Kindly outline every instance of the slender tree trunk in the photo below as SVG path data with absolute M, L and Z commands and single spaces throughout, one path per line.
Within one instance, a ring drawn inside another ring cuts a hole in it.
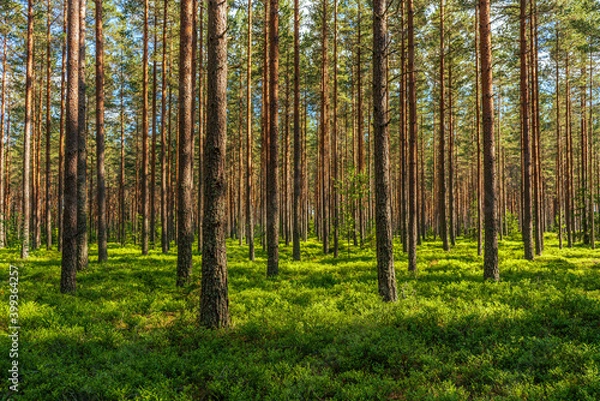
M 440 236 L 442 241 L 444 251 L 449 251 L 448 234 L 446 211 L 446 183 L 445 176 L 446 172 L 445 165 L 445 79 L 445 65 L 444 14 L 444 0 L 440 0 L 440 5 L 440 116 L 439 127 L 438 168 L 438 203 L 439 225 Z
M 339 246 L 339 201 L 337 188 L 339 179 L 338 166 L 338 80 L 338 13 L 338 1 L 334 0 L 334 21 L 333 30 L 334 34 L 333 53 L 334 62 L 333 91 L 333 134 L 332 145 L 333 183 L 332 187 L 333 205 L 333 229 L 334 251 L 334 257 L 338 258 Z M 389 131 L 388 133 L 388 143 L 389 141 Z M 391 229 L 391 221 L 390 223 L 390 231 Z
M 229 325 L 227 267 L 225 232 L 226 221 L 225 208 L 227 182 L 225 172 L 226 165 L 227 115 L 227 35 L 226 31 L 227 21 L 227 3 L 216 0 L 209 0 L 208 17 L 208 57 L 207 90 L 208 97 L 207 108 L 207 133 L 206 131 L 204 169 L 205 173 L 204 190 L 205 201 L 204 206 L 202 278 L 200 321 L 202 325 L 212 328 L 221 328 Z
M 203 205 L 204 197 L 203 192 L 204 188 L 203 163 L 204 141 L 205 122 L 204 113 L 204 57 L 203 53 L 204 47 L 204 14 L 205 0 L 200 0 L 200 4 L 198 52 L 198 68 L 199 72 L 198 83 L 199 93 L 198 122 L 199 126 L 198 143 L 198 198 L 197 205 L 198 227 L 198 251 L 201 252 L 203 246 L 202 242 L 203 234 Z
M 167 193 L 168 189 L 167 184 L 167 152 L 168 152 L 166 136 L 166 121 L 168 117 L 166 108 L 167 104 L 166 94 L 167 96 L 167 32 L 168 10 L 168 0 L 164 0 L 163 9 L 162 49 L 161 72 L 161 77 L 162 81 L 161 88 L 161 155 L 160 153 L 161 160 L 161 248 L 163 253 L 167 253 L 169 250 L 168 225 L 168 206 Z
M 449 61 L 448 70 L 448 99 L 449 119 L 448 123 L 449 127 L 448 138 L 448 204 L 449 235 L 450 243 L 454 247 L 456 244 L 456 217 L 455 206 L 456 202 L 455 195 L 455 169 L 454 156 L 455 152 L 454 147 L 455 139 L 453 115 L 453 110 L 452 73 L 452 65 Z
M 477 218 L 477 233 L 478 245 L 477 252 L 479 256 L 482 255 L 483 235 L 482 219 L 483 215 L 482 210 L 482 196 L 483 190 L 482 186 L 481 157 L 481 120 L 480 105 L 481 101 L 480 92 L 480 80 L 477 78 L 475 84 L 476 88 L 475 95 L 476 96 L 475 103 L 477 146 Z M 478 4 L 475 14 L 475 69 L 476 77 L 480 76 L 480 71 L 479 40 L 478 17 Z
M 320 140 L 321 152 L 320 156 L 321 174 L 321 198 L 322 218 L 321 222 L 323 249 L 324 254 L 329 254 L 329 236 L 330 222 L 329 218 L 330 212 L 330 135 L 329 86 L 329 77 L 328 30 L 329 18 L 327 9 L 329 0 L 323 0 L 321 61 L 322 59 L 321 84 L 321 107 L 320 114 L 321 136 Z
M 565 187 L 564 195 L 565 203 L 566 226 L 567 232 L 567 245 L 569 248 L 573 246 L 574 238 L 574 221 L 572 181 L 574 179 L 573 174 L 573 160 L 571 118 L 571 98 L 569 66 L 569 57 L 567 53 L 566 61 L 565 92 L 565 101 L 566 105 L 565 118 L 565 130 L 566 134 L 565 139 L 566 145 L 565 147 L 566 157 L 565 173 L 563 178 Z
M 417 237 L 417 209 L 416 198 L 417 194 L 416 179 L 417 124 L 415 63 L 414 22 L 414 7 L 413 0 L 408 0 L 408 94 L 408 153 L 409 166 L 408 189 L 408 218 L 407 239 L 408 261 L 408 271 L 417 272 L 417 259 L 416 255 Z
M 98 245 L 98 262 L 104 262 L 108 260 L 107 244 L 106 197 L 105 177 L 104 154 L 104 58 L 103 18 L 102 0 L 96 0 L 96 16 L 96 124 L 97 186 L 97 223 L 98 235 L 97 239 Z
M 529 106 L 529 93 L 528 78 L 527 57 L 528 53 L 526 32 L 527 16 L 527 0 L 520 0 L 520 96 L 521 114 L 522 156 L 523 182 L 522 186 L 523 196 L 523 210 L 522 233 L 525 259 L 530 260 L 534 258 L 532 231 L 532 217 L 531 168 Z
M 179 169 L 178 192 L 178 233 L 177 286 L 183 286 L 190 282 L 192 267 L 192 251 L 193 235 L 192 212 L 192 194 L 193 172 L 192 166 L 193 160 L 193 126 L 192 115 L 193 79 L 193 15 L 195 11 L 193 7 L 193 0 L 182 0 L 181 5 L 180 16 L 181 20 L 180 43 L 179 90 L 179 122 L 178 165 Z
M 484 279 L 499 280 L 498 257 L 498 243 L 497 210 L 496 205 L 497 201 L 495 163 L 495 141 L 493 129 L 494 118 L 491 37 L 490 6 L 490 0 L 479 0 L 479 18 L 482 98 L 483 124 L 484 192 L 484 216 L 485 242 L 484 265 Z
M 267 276 L 273 276 L 278 274 L 279 252 L 279 210 L 278 199 L 279 195 L 278 180 L 278 85 L 279 47 L 279 0 L 270 0 L 269 59 L 270 57 L 269 70 L 269 146 L 267 176 L 267 186 L 268 190 L 267 209 L 267 248 L 268 253 Z
M 588 152 L 589 161 L 588 204 L 589 234 L 589 243 L 591 248 L 595 250 L 595 212 L 594 187 L 595 183 L 594 178 L 594 134 L 593 105 L 593 89 L 594 85 L 593 72 L 593 62 L 592 53 L 590 50 L 589 59 L 589 120 L 589 128 L 587 133 L 588 137 L 589 154 Z
M 559 82 L 559 63 L 558 59 L 559 49 L 559 34 L 557 30 L 556 35 L 556 56 L 555 95 L 556 117 L 556 147 L 557 151 L 556 158 L 556 168 L 557 174 L 555 182 L 556 190 L 556 210 L 555 212 L 558 226 L 557 228 L 558 232 L 559 248 L 563 249 L 563 230 L 562 207 L 563 202 L 562 197 L 563 176 L 562 172 L 563 168 L 562 157 L 562 142 L 560 132 L 560 99 L 559 95 L 560 91 Z
M 253 192 L 253 183 L 252 179 L 253 173 L 252 154 L 253 156 L 252 125 L 252 31 L 252 0 L 248 0 L 247 45 L 246 85 L 246 173 L 245 177 L 246 183 L 246 233 L 249 250 L 249 260 L 253 261 L 255 257 L 254 242 L 254 226 L 253 213 L 254 213 L 252 196 Z
M 6 159 L 5 152 L 5 121 L 7 106 L 6 108 L 7 98 L 6 94 L 7 66 L 7 58 L 8 40 L 6 36 L 4 38 L 2 58 L 2 76 L 0 100 L 1 101 L 0 118 L 0 250 L 6 246 L 6 218 L 5 209 L 7 205 L 5 203 L 5 176 L 6 172 L 5 163 Z
M 80 9 L 78 0 L 68 0 L 67 19 L 68 23 L 67 46 L 67 87 L 65 152 L 63 230 L 62 269 L 61 267 L 61 285 L 60 289 L 62 293 L 73 293 L 76 288 L 77 254 L 77 162 L 79 127 L 78 108 L 79 81 L 78 76 L 79 54 L 79 35 Z
M 46 181 L 45 182 L 45 217 L 46 239 L 46 249 L 49 250 L 52 246 L 52 237 L 51 198 L 51 136 L 52 122 L 50 97 L 51 89 L 51 58 L 52 54 L 51 37 L 51 1 L 47 0 L 47 23 L 46 40 L 47 44 L 46 55 L 46 137 L 45 170 Z
M 360 243 L 361 248 L 364 244 L 365 232 L 365 218 L 363 186 L 364 162 L 364 144 L 363 121 L 362 81 L 362 42 L 361 19 L 361 6 L 362 2 L 358 0 L 357 35 L 357 121 L 357 150 L 358 154 L 357 159 L 357 173 L 360 180 L 359 184 L 358 205 L 357 203 L 358 215 L 358 224 Z
M 153 48 L 152 77 L 152 123 L 151 130 L 152 140 L 150 160 L 150 168 L 149 199 L 150 203 L 149 207 L 150 211 L 150 220 L 149 239 L 150 245 L 154 250 L 156 242 L 156 159 L 157 137 L 157 62 L 156 58 L 157 48 L 157 41 L 158 23 L 157 25 L 158 12 L 157 1 L 155 0 L 154 3 L 154 21 Z
M 149 77 L 148 62 L 149 18 L 149 0 L 144 0 L 144 16 L 143 39 L 143 54 L 142 67 L 143 71 L 142 96 L 142 128 L 141 132 L 142 138 L 142 159 L 141 186 L 142 236 L 142 255 L 148 255 L 149 239 L 149 199 L 148 176 L 148 136 L 149 132 L 148 121 L 148 79 Z
M 533 207 L 534 211 L 533 222 L 535 249 L 535 255 L 541 255 L 543 248 L 543 229 L 542 212 L 543 214 L 541 171 L 540 117 L 539 106 L 538 58 L 537 35 L 537 8 L 534 0 L 529 0 L 530 23 L 529 28 L 531 71 L 531 108 L 532 122 L 531 126 L 532 140 L 533 180 Z
M 124 97 L 124 93 L 123 82 L 124 78 L 121 74 L 120 104 L 120 175 L 119 179 L 120 215 L 120 239 L 121 245 L 126 245 L 126 223 L 125 186 L 125 120 Z
M 87 217 L 87 176 L 86 109 L 85 57 L 85 38 L 86 26 L 85 22 L 86 8 L 86 0 L 80 0 L 80 15 L 79 54 L 78 75 L 79 79 L 78 112 L 78 126 L 77 181 L 77 269 L 82 270 L 86 269 L 88 265 L 88 240 Z
M 299 0 L 294 0 L 294 110 L 294 183 L 293 216 L 293 259 L 297 261 L 301 260 L 300 247 L 300 239 L 301 233 L 300 224 L 301 200 L 302 194 L 301 151 L 300 102 L 300 43 L 300 27 Z
M 23 156 L 23 182 L 22 193 L 23 197 L 22 208 L 22 239 L 21 258 L 25 259 L 29 257 L 30 235 L 31 212 L 30 193 L 31 186 L 30 177 L 32 121 L 33 85 L 33 43 L 34 39 L 33 34 L 34 23 L 33 0 L 28 0 L 28 7 L 27 30 L 27 49 L 26 68 L 25 99 L 24 147 Z
M 63 14 L 63 30 L 64 38 L 62 42 L 61 57 L 61 75 L 60 92 L 61 96 L 60 107 L 59 147 L 58 186 L 58 208 L 57 212 L 58 232 L 58 250 L 62 253 L 63 235 L 63 223 L 64 195 L 63 191 L 64 185 L 65 132 L 66 106 L 66 77 L 67 65 L 66 61 L 67 45 L 67 9 L 68 1 L 64 1 Z

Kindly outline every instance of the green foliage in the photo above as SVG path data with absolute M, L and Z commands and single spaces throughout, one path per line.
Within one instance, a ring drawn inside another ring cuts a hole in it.
M 501 283 L 484 282 L 474 242 L 461 242 L 445 255 L 439 243 L 426 243 L 419 249 L 419 277 L 407 273 L 406 259 L 397 246 L 396 263 L 400 301 L 393 304 L 382 303 L 377 295 L 375 258 L 372 250 L 341 250 L 339 259 L 320 255 L 320 245 L 312 240 L 302 246 L 303 262 L 292 262 L 290 248 L 282 248 L 281 273 L 275 280 L 264 277 L 265 254 L 258 252 L 256 262 L 247 262 L 245 249 L 229 241 L 231 329 L 211 332 L 198 326 L 200 256 L 194 256 L 194 284 L 182 290 L 175 287 L 176 254 L 161 255 L 157 250 L 140 257 L 138 249 L 110 246 L 110 261 L 102 266 L 92 262 L 89 270 L 78 274 L 78 291 L 75 296 L 59 294 L 60 261 L 58 252 L 37 251 L 20 269 L 21 369 L 21 400 L 32 400 L 344 400 L 600 400 L 600 252 L 577 247 L 558 251 L 554 239 L 547 238 L 546 255 L 531 262 L 522 260 L 519 242 L 503 241 L 500 247 Z M 7 350 L 8 285 L 1 285 L 2 311 L 0 349 Z M 1 250 L 2 282 L 7 284 L 8 262 L 19 263 L 17 250 Z M 0 358 L 0 370 L 7 372 L 9 360 Z

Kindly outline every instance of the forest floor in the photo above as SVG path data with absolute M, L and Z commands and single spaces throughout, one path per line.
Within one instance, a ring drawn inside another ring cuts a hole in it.
M 385 305 L 377 295 L 376 259 L 373 250 L 344 250 L 337 259 L 321 254 L 321 245 L 313 239 L 303 245 L 303 262 L 291 261 L 291 247 L 282 247 L 279 277 L 266 279 L 266 255 L 259 251 L 255 262 L 246 261 L 246 248 L 231 240 L 228 245 L 231 328 L 217 332 L 198 327 L 200 256 L 194 256 L 194 284 L 184 289 L 175 288 L 176 252 L 162 255 L 159 248 L 142 257 L 138 248 L 109 246 L 109 263 L 98 265 L 93 248 L 89 269 L 78 274 L 76 296 L 59 294 L 60 256 L 56 251 L 35 251 L 26 263 L 18 261 L 18 250 L 0 250 L 2 314 L 0 324 L 0 369 L 3 373 L 0 398 L 7 397 L 8 348 L 8 262 L 19 265 L 20 380 L 19 399 L 26 400 L 325 400 L 600 400 L 600 251 L 580 247 L 558 250 L 556 240 L 548 238 L 544 255 L 529 263 L 521 258 L 522 248 L 518 241 L 500 241 L 500 283 L 482 281 L 482 258 L 476 256 L 476 243 L 463 239 L 448 253 L 442 252 L 440 242 L 427 242 L 419 247 L 419 275 L 407 273 L 406 258 L 396 246 L 396 264 L 399 302 Z

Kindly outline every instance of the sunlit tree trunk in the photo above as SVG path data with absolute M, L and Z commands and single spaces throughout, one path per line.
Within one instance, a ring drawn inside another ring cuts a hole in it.
M 496 188 L 495 157 L 495 141 L 493 129 L 494 116 L 493 103 L 492 59 L 491 42 L 490 0 L 479 0 L 479 25 L 480 37 L 481 79 L 483 123 L 484 193 L 484 218 L 485 240 L 484 267 L 484 279 L 499 280 L 497 226 L 497 210 L 496 205 L 497 199 Z
M 77 162 L 79 128 L 78 107 L 79 81 L 78 76 L 79 54 L 79 29 L 80 13 L 79 0 L 68 0 L 67 19 L 68 23 L 67 50 L 67 67 L 66 134 L 65 138 L 64 187 L 63 244 L 62 256 L 61 283 L 60 289 L 62 293 L 71 293 L 75 291 L 76 287 L 77 257 Z
M 268 255 L 267 270 L 267 276 L 273 276 L 278 274 L 279 258 L 279 210 L 278 199 L 279 195 L 278 180 L 278 84 L 279 46 L 279 4 L 278 0 L 270 0 L 269 39 L 269 129 L 269 145 L 267 175 L 267 251 Z
M 106 199 L 104 156 L 104 57 L 104 47 L 102 12 L 102 0 L 96 0 L 96 85 L 96 128 L 97 182 L 97 201 L 98 259 L 99 262 L 104 262 L 108 260 L 107 245 Z
M 193 7 L 193 0 L 183 0 L 181 4 L 180 17 L 181 21 L 179 67 L 179 123 L 178 160 L 179 173 L 178 188 L 178 203 L 177 212 L 178 220 L 177 225 L 178 229 L 177 276 L 177 286 L 185 286 L 191 278 L 192 264 L 192 246 L 193 238 L 192 215 L 192 195 L 193 131 L 192 110 L 193 84 L 193 15 L 195 11 Z
M 87 186 L 87 168 L 86 113 L 86 94 L 85 71 L 85 51 L 86 47 L 85 40 L 86 24 L 85 20 L 86 12 L 86 0 L 80 0 L 80 20 L 79 25 L 80 29 L 79 42 L 79 54 L 78 75 L 79 79 L 78 94 L 78 126 L 77 181 L 77 269 L 82 270 L 86 269 L 88 265 L 88 237 L 87 214 L 87 203 L 88 199 Z
M 226 161 L 227 121 L 227 3 L 216 0 L 208 0 L 208 38 L 207 105 L 207 127 L 205 143 L 204 176 L 204 211 L 202 265 L 202 283 L 200 317 L 201 324 L 212 329 L 229 326 L 227 267 L 225 232 L 226 221 L 225 210 L 227 181 L 225 173 Z M 191 0 L 183 0 L 184 5 Z

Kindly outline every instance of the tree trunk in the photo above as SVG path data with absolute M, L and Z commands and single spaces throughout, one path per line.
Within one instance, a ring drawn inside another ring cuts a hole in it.
M 269 70 L 269 144 L 267 175 L 267 248 L 268 253 L 267 276 L 273 276 L 278 274 L 279 250 L 279 210 L 278 199 L 279 195 L 278 180 L 278 85 L 279 45 L 279 34 L 278 30 L 279 22 L 278 10 L 279 4 L 278 0 L 270 0 L 269 59 L 270 57 Z
M 324 255 L 329 253 L 330 205 L 330 151 L 329 96 L 329 82 L 328 25 L 329 21 L 327 7 L 329 0 L 323 0 L 321 61 L 322 59 L 321 84 L 321 102 L 320 119 L 321 133 L 320 142 L 321 152 L 320 156 L 321 176 L 321 207 L 322 217 L 321 224 L 323 248 Z
M 442 240 L 443 248 L 446 252 L 449 250 L 446 210 L 446 183 L 445 176 L 446 172 L 445 167 L 445 81 L 445 64 L 444 15 L 444 0 L 440 0 L 440 5 L 440 117 L 439 126 L 440 132 L 439 136 L 438 161 L 438 203 L 439 225 L 440 236 Z
M 533 250 L 532 225 L 531 168 L 529 108 L 529 95 L 528 76 L 527 59 L 528 51 L 527 47 L 526 24 L 527 0 L 520 0 L 520 99 L 521 110 L 522 160 L 523 178 L 522 189 L 523 193 L 522 228 L 522 234 L 524 246 L 524 255 L 526 260 L 533 260 L 534 256 Z
M 481 70 L 481 79 L 483 118 L 483 142 L 484 148 L 483 152 L 484 164 L 484 218 L 485 240 L 484 267 L 484 279 L 499 280 L 497 226 L 497 204 L 495 162 L 495 141 L 493 129 L 494 116 L 493 103 L 493 89 L 492 66 L 490 7 L 490 0 L 479 0 L 479 19 Z
M 45 183 L 45 209 L 46 249 L 49 250 L 52 246 L 52 230 L 51 207 L 51 135 L 52 121 L 50 97 L 51 89 L 51 14 L 51 1 L 47 0 L 47 23 L 46 40 L 47 44 L 46 55 L 46 133 L 45 174 L 46 178 Z
M 253 172 L 252 157 L 253 153 L 252 128 L 252 40 L 252 0 L 248 0 L 247 45 L 246 85 L 246 173 L 245 177 L 246 183 L 246 236 L 247 236 L 249 260 L 253 261 L 255 257 L 254 242 L 254 228 L 253 213 L 254 213 L 252 196 L 253 192 L 252 180 Z
M 142 67 L 143 71 L 142 96 L 142 127 L 141 131 L 142 141 L 142 169 L 141 186 L 142 236 L 142 255 L 148 255 L 149 239 L 149 201 L 148 178 L 148 135 L 149 131 L 148 122 L 148 78 L 149 73 L 148 68 L 148 64 L 149 16 L 149 0 L 144 0 L 143 52 Z
M 225 172 L 226 165 L 227 119 L 227 35 L 226 31 L 227 21 L 227 3 L 216 0 L 209 0 L 208 17 L 208 30 L 207 115 L 207 128 L 205 144 L 204 176 L 204 205 L 202 279 L 200 321 L 202 325 L 212 328 L 221 328 L 229 325 L 227 267 L 225 232 L 226 221 L 225 208 L 227 182 Z
M 556 211 L 555 211 L 558 227 L 559 250 L 563 248 L 563 228 L 562 207 L 563 203 L 562 196 L 563 176 L 562 149 L 562 142 L 560 132 L 560 118 L 559 75 L 560 77 L 558 54 L 559 56 L 559 34 L 557 29 L 556 38 L 556 48 L 555 95 L 556 119 L 555 125 L 556 133 L 556 147 L 557 151 L 556 158 L 556 178 L 555 182 L 556 192 Z
M 179 88 L 179 122 L 178 165 L 179 169 L 178 192 L 178 219 L 177 286 L 185 286 L 191 278 L 192 260 L 193 226 L 192 222 L 193 144 L 193 123 L 192 119 L 193 75 L 192 71 L 193 57 L 193 15 L 195 11 L 193 7 L 193 0 L 182 0 L 181 5 L 180 16 L 181 20 L 180 43 Z
M 387 104 L 388 85 L 387 78 L 387 54 L 388 50 L 387 35 L 387 9 L 385 0 L 375 0 L 373 4 L 373 100 L 375 161 L 376 199 L 376 229 L 378 280 L 379 295 L 387 302 L 393 302 L 397 300 L 396 283 L 393 254 L 392 222 L 391 218 L 390 159 L 389 118 Z
M 477 200 L 477 238 L 478 242 L 477 253 L 480 257 L 482 253 L 483 237 L 482 216 L 483 218 L 482 207 L 482 194 L 483 190 L 482 186 L 481 157 L 481 120 L 480 106 L 481 102 L 480 91 L 480 79 L 475 79 L 475 84 L 476 88 L 475 93 L 476 132 L 477 140 L 477 188 L 476 192 Z M 476 77 L 480 77 L 479 35 L 478 24 L 478 4 L 475 14 L 475 73 Z
M 63 13 L 63 30 L 64 38 L 62 42 L 61 57 L 61 75 L 60 92 L 61 96 L 60 107 L 59 147 L 58 186 L 58 208 L 57 212 L 58 232 L 58 251 L 62 253 L 63 229 L 64 192 L 63 194 L 64 182 L 65 134 L 66 104 L 66 77 L 67 65 L 66 61 L 67 51 L 67 8 L 68 2 L 64 0 Z
M 75 291 L 76 287 L 77 256 L 77 161 L 79 128 L 78 107 L 79 82 L 78 77 L 79 53 L 79 31 L 80 13 L 79 0 L 68 0 L 67 19 L 68 23 L 67 46 L 67 83 L 65 152 L 64 171 L 63 247 L 62 252 L 61 277 L 61 293 L 71 293 Z
M 417 206 L 416 201 L 417 191 L 416 182 L 417 126 L 415 62 L 414 23 L 414 5 L 413 0 L 408 0 L 408 63 L 407 67 L 408 73 L 408 142 L 409 175 L 408 180 L 408 220 L 407 235 L 408 267 L 409 271 L 417 272 L 417 267 L 416 247 L 417 245 Z
M 300 222 L 302 181 L 301 170 L 301 149 L 300 104 L 300 43 L 300 27 L 299 0 L 294 0 L 294 110 L 294 183 L 293 216 L 293 259 L 297 261 L 301 260 L 300 247 L 300 235 L 301 237 Z
M 34 21 L 33 0 L 28 0 L 27 36 L 26 80 L 25 95 L 25 112 L 24 135 L 23 168 L 23 183 L 22 192 L 23 196 L 22 209 L 22 239 L 21 258 L 25 259 L 29 257 L 30 235 L 31 205 L 30 200 L 30 192 L 31 184 L 30 179 L 32 120 L 33 82 L 33 43 L 34 39 L 33 35 Z
M 103 40 L 102 0 L 96 0 L 96 16 L 96 123 L 97 187 L 97 225 L 98 235 L 97 239 L 98 245 L 98 262 L 106 262 L 108 258 L 107 247 L 106 197 L 105 178 L 104 155 L 104 60 Z
M 7 99 L 6 94 L 7 56 L 8 40 L 5 35 L 3 46 L 2 78 L 0 100 L 1 104 L 0 115 L 0 250 L 6 246 L 6 228 L 5 223 L 6 219 L 5 208 L 5 180 L 4 178 L 6 173 L 5 164 L 6 157 L 5 154 L 5 121 L 7 106 L 6 108 Z
M 449 119 L 448 123 L 449 127 L 448 138 L 448 203 L 449 237 L 451 246 L 456 246 L 456 217 L 455 206 L 456 202 L 455 195 L 455 160 L 454 162 L 455 152 L 454 148 L 455 140 L 453 110 L 452 66 L 451 61 L 448 66 L 448 99 Z
M 204 57 L 203 53 L 204 47 L 204 6 L 205 1 L 201 0 L 200 3 L 199 29 L 198 52 L 198 68 L 199 72 L 198 83 L 199 92 L 198 123 L 199 127 L 198 142 L 198 195 L 197 208 L 198 230 L 198 241 L 197 248 L 200 253 L 202 249 L 203 227 L 203 202 L 204 198 L 203 191 L 204 186 L 203 167 L 204 135 L 205 128 L 204 105 Z
M 88 239 L 87 216 L 87 202 L 88 198 L 87 189 L 87 159 L 86 126 L 86 95 L 85 72 L 85 37 L 86 27 L 85 23 L 86 7 L 86 0 L 80 0 L 80 16 L 79 53 L 78 76 L 79 77 L 78 96 L 78 124 L 77 183 L 77 270 L 83 270 L 87 268 L 88 264 Z
M 334 0 L 334 20 L 333 29 L 334 33 L 333 54 L 334 61 L 333 92 L 333 135 L 332 144 L 333 184 L 332 188 L 333 204 L 333 229 L 334 251 L 334 257 L 338 258 L 339 244 L 339 203 L 337 187 L 339 178 L 338 169 L 338 94 L 338 52 L 337 48 L 338 44 L 338 14 L 338 1 Z M 389 131 L 388 133 L 388 143 L 389 141 Z
M 161 155 L 161 221 L 161 248 L 163 253 L 167 253 L 169 249 L 168 224 L 168 206 L 167 193 L 168 189 L 167 184 L 167 152 L 168 152 L 166 136 L 166 121 L 168 117 L 166 108 L 167 104 L 167 60 L 166 56 L 167 52 L 167 40 L 168 0 L 164 0 L 163 9 L 162 49 L 161 72 L 161 77 L 162 81 L 161 86 Z

